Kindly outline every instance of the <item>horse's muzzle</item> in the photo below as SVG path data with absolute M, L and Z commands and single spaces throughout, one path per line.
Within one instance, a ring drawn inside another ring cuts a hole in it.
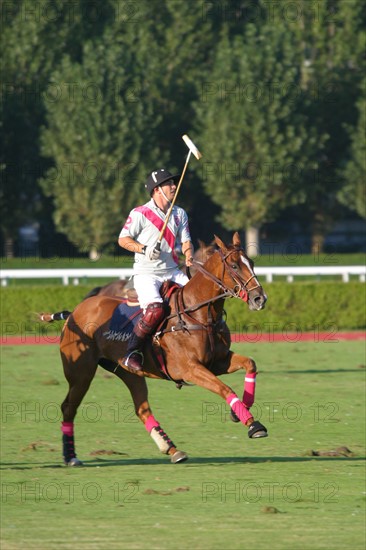
M 253 293 L 249 292 L 249 296 L 248 303 L 249 309 L 254 310 L 262 310 L 265 306 L 266 300 L 267 302 L 267 297 L 265 293 L 254 290 Z

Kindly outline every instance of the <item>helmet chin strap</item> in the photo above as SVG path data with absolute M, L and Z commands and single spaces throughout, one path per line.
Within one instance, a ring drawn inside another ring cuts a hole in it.
M 167 202 L 170 204 L 171 204 L 171 202 L 165 194 L 163 190 L 162 186 L 159 186 L 162 194 Z

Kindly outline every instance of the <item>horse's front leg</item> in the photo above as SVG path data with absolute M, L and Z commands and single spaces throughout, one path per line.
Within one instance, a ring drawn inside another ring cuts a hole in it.
M 257 369 L 255 361 L 251 357 L 242 356 L 231 351 L 224 350 L 226 351 L 221 355 L 217 354 L 212 372 L 217 375 L 230 374 L 235 372 L 241 369 L 245 370 L 245 378 L 242 402 L 248 409 L 254 405 Z M 233 421 L 238 421 L 233 414 L 232 416 Z
M 256 381 L 257 373 L 257 367 L 255 362 L 251 357 L 242 356 L 231 351 L 229 351 L 227 362 L 227 374 L 233 373 L 240 369 L 245 369 L 245 374 L 243 396 L 242 401 L 245 407 L 249 408 L 253 406 L 255 398 Z
M 254 419 L 249 409 L 252 405 L 254 401 L 256 367 L 254 361 L 248 358 L 244 358 L 234 353 L 230 352 L 225 361 L 220 364 L 216 364 L 215 374 L 211 372 L 201 364 L 197 364 L 188 369 L 184 380 L 196 384 L 209 390 L 221 396 L 227 403 L 230 406 L 233 420 L 238 421 L 248 427 L 248 436 L 251 438 L 267 437 L 267 429 L 259 422 Z M 234 372 L 240 368 L 246 368 L 246 373 L 243 402 L 242 402 L 234 391 L 228 386 L 218 379 L 216 375 Z M 243 364 L 243 359 L 247 360 Z
M 255 399 L 257 369 L 255 361 L 251 357 L 242 356 L 229 350 L 226 354 L 223 353 L 222 357 L 215 362 L 214 374 L 229 374 L 237 371 L 241 369 L 245 370 L 245 375 L 242 403 L 248 410 L 253 406 Z M 266 437 L 267 433 L 266 428 L 257 421 L 255 421 L 256 432 L 251 437 Z M 231 410 L 231 420 L 238 423 L 240 420 L 233 410 Z
M 172 463 L 179 463 L 188 459 L 188 455 L 184 452 L 177 449 L 174 443 L 162 428 L 160 424 L 153 415 L 148 399 L 148 390 L 145 378 L 141 378 L 118 366 L 114 368 L 113 372 L 125 383 L 129 390 L 134 403 L 135 412 L 158 447 L 160 451 L 164 454 L 170 455 Z

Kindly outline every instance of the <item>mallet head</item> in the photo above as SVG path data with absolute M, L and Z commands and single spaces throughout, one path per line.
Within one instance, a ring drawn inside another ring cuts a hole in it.
M 198 161 L 202 156 L 202 155 L 198 149 L 192 141 L 188 136 L 189 135 L 183 135 L 182 138 L 185 142 L 187 146 L 189 149 L 197 159 Z

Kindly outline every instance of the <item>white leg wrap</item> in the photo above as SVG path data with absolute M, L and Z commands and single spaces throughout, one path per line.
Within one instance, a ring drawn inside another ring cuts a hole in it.
M 162 453 L 167 454 L 170 448 L 173 446 L 171 441 L 169 440 L 167 441 L 161 434 L 156 427 L 155 427 L 151 430 L 150 435 L 155 442 L 159 449 Z M 168 439 L 168 438 L 165 433 L 166 438 Z

